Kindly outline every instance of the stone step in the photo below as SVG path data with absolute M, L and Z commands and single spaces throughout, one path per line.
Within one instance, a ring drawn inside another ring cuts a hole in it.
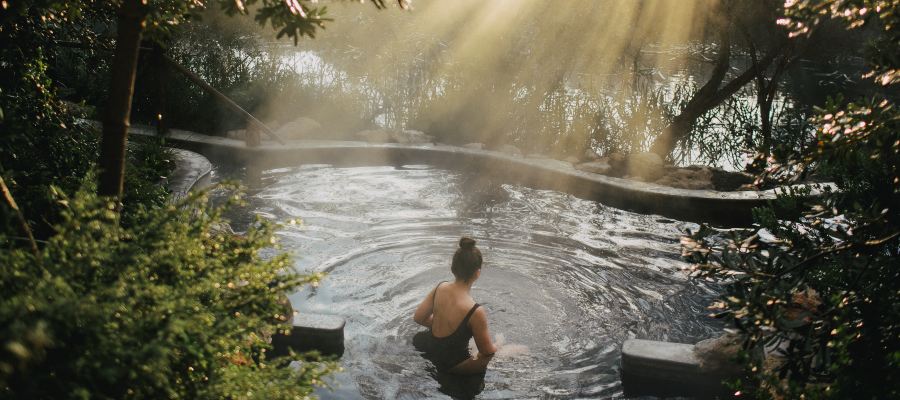
M 290 334 L 282 334 L 274 335 L 272 340 L 275 356 L 287 354 L 289 349 L 298 353 L 312 351 L 317 351 L 324 355 L 342 356 L 344 349 L 344 333 L 345 321 L 342 317 L 331 315 L 307 313 L 299 313 L 294 318 Z
M 700 398 L 728 398 L 732 392 L 721 383 L 725 376 L 707 372 L 701 369 L 699 360 L 694 354 L 694 345 L 635 339 L 630 339 L 623 343 L 621 361 L 621 375 L 626 396 L 657 396 L 662 397 L 685 396 Z

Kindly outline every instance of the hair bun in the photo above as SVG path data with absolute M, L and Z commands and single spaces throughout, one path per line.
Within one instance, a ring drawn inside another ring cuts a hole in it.
M 470 250 L 474 248 L 476 243 L 477 242 L 473 239 L 468 237 L 462 237 L 459 242 L 459 247 L 463 249 Z

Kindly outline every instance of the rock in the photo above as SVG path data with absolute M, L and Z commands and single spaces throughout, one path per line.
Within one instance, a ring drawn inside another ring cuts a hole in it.
M 390 136 L 393 142 L 403 144 L 418 144 L 433 143 L 434 139 L 433 137 L 417 130 L 404 130 L 402 131 L 394 131 L 390 132 Z
M 710 190 L 714 189 L 712 181 L 712 171 L 707 167 L 695 168 L 697 169 L 687 168 L 677 168 L 666 172 L 663 177 L 654 182 L 658 184 L 677 188 L 697 190 Z
M 483 150 L 485 146 L 484 145 L 483 143 L 469 143 L 462 146 L 465 148 L 466 148 L 478 150 Z
M 587 149 L 586 149 L 583 156 L 583 160 L 585 160 L 589 162 L 598 160 L 602 157 L 596 153 L 593 149 L 589 148 Z
M 742 185 L 751 184 L 755 181 L 755 177 L 753 175 L 741 172 L 732 172 L 715 168 L 711 169 L 712 175 L 712 182 L 716 190 L 725 191 L 729 191 L 738 190 Z
M 661 157 L 654 153 L 646 152 L 631 154 L 627 159 L 627 174 L 635 177 L 639 177 L 647 181 L 653 181 L 659 179 L 664 173 L 664 163 Z
M 356 133 L 355 136 L 361 140 L 371 143 L 388 143 L 393 140 L 392 136 L 391 131 L 384 129 L 375 129 L 371 130 L 367 130 L 361 131 Z
M 518 148 L 512 145 L 503 145 L 496 149 L 500 152 L 511 155 L 516 156 L 522 156 L 522 151 Z
M 742 341 L 740 335 L 727 333 L 719 337 L 708 339 L 698 342 L 694 347 L 694 355 L 698 358 L 700 369 L 705 372 L 723 376 L 740 376 L 743 367 L 736 363 L 736 358 L 742 346 Z
M 226 222 L 218 222 L 220 223 L 215 223 L 210 226 L 210 231 L 214 234 L 219 235 L 223 235 L 234 236 L 235 233 L 230 224 Z
M 307 117 L 300 117 L 295 120 L 284 125 L 275 131 L 276 135 L 285 140 L 310 139 L 322 134 L 322 126 L 316 121 Z
M 614 152 L 609 154 L 606 158 L 606 160 L 612 168 L 611 175 L 617 176 L 621 176 L 625 175 L 627 168 L 627 157 L 624 153 Z
M 574 156 L 568 156 L 563 160 L 571 164 L 576 165 L 580 163 L 581 161 L 578 157 Z
M 634 339 L 628 339 L 623 344 L 621 354 L 621 375 L 625 397 L 653 396 L 667 398 L 674 397 L 723 398 L 733 392 L 721 383 L 722 376 L 702 372 L 699 367 L 699 362 L 693 351 L 696 346 L 685 344 Z
M 291 349 L 295 352 L 305 352 L 315 350 L 323 354 L 341 356 L 344 352 L 344 334 L 345 320 L 340 317 L 331 315 L 304 313 L 296 313 L 293 318 L 292 327 L 288 334 L 278 333 L 272 337 L 273 354 L 278 355 L 286 355 Z
M 612 171 L 612 166 L 608 162 L 604 161 L 595 161 L 574 165 L 577 170 L 598 174 L 607 175 Z

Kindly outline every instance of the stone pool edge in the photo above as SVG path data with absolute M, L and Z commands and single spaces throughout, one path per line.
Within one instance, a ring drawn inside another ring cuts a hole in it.
M 255 168 L 272 168 L 308 164 L 326 164 L 338 166 L 357 166 L 427 164 L 450 169 L 472 170 L 482 175 L 489 174 L 508 181 L 540 189 L 558 190 L 580 198 L 639 213 L 655 214 L 674 219 L 729 227 L 748 226 L 752 224 L 752 209 L 763 206 L 772 201 L 783 188 L 760 191 L 718 192 L 720 191 L 683 189 L 613 177 L 577 170 L 570 163 L 546 158 L 522 157 L 489 150 L 473 149 L 441 144 L 406 145 L 400 144 L 377 144 L 355 141 L 302 140 L 290 141 L 285 145 L 265 142 L 257 147 L 246 147 L 243 141 L 173 129 L 166 137 L 168 145 L 194 151 L 210 158 L 231 163 L 239 163 Z M 129 131 L 138 137 L 157 136 L 151 127 L 133 126 Z M 811 187 L 813 196 L 822 191 L 817 187 Z
M 190 191 L 208 186 L 211 180 L 212 164 L 207 158 L 202 155 L 192 151 L 176 148 L 171 148 L 173 155 L 175 167 L 169 177 L 167 177 L 166 186 L 172 194 L 171 201 L 176 202 L 186 197 Z

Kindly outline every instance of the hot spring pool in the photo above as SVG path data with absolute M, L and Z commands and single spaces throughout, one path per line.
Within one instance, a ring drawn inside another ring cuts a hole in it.
M 334 391 L 320 390 L 318 395 L 327 398 L 447 398 L 446 393 L 471 390 L 473 383 L 436 378 L 434 368 L 412 346 L 412 336 L 422 329 L 412 321 L 412 312 L 420 300 L 441 280 L 451 280 L 450 259 L 462 234 L 474 237 L 486 258 L 481 278 L 473 288 L 473 297 L 487 308 L 492 335 L 502 334 L 507 342 L 528 346 L 528 353 L 509 358 L 495 358 L 485 376 L 479 399 L 614 397 L 622 394 L 619 372 L 619 348 L 630 337 L 690 343 L 714 335 L 722 326 L 705 316 L 705 306 L 714 293 L 712 288 L 686 278 L 679 256 L 678 234 L 694 224 L 623 211 L 558 192 L 495 183 L 475 175 L 421 166 L 336 168 L 321 165 L 267 170 L 248 196 L 249 207 L 236 210 L 230 216 L 234 230 L 243 230 L 256 214 L 278 222 L 301 217 L 303 225 L 286 226 L 277 234 L 285 250 L 294 253 L 295 267 L 302 272 L 323 271 L 329 274 L 318 288 L 306 288 L 290 296 L 296 310 L 339 315 L 346 319 L 346 350 L 340 362 L 344 370 L 330 380 Z

